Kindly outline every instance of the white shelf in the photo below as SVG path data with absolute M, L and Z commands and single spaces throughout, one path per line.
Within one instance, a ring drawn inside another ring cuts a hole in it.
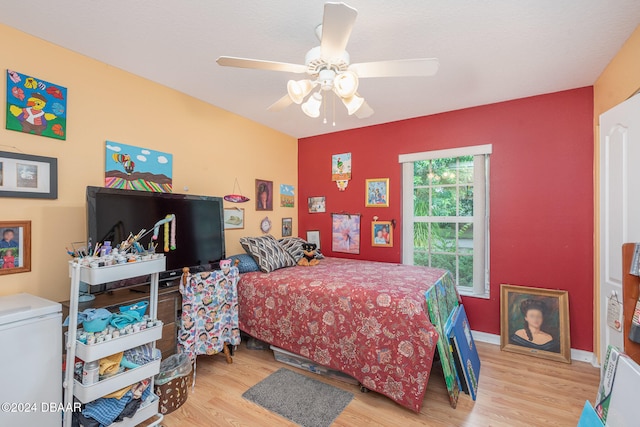
M 159 258 L 146 261 L 139 261 L 130 263 L 94 268 L 83 266 L 79 269 L 80 276 L 79 280 L 90 285 L 98 285 L 103 283 L 127 279 L 133 277 L 142 276 L 154 273 L 159 273 L 166 270 L 166 258 L 163 256 Z M 72 277 L 73 261 L 69 261 L 69 276 Z
M 86 362 L 97 360 L 119 352 L 158 340 L 162 337 L 162 331 L 163 325 L 161 321 L 157 321 L 156 326 L 131 334 L 123 336 L 104 342 L 95 344 L 87 345 L 78 341 L 76 343 L 76 357 Z
M 128 370 L 107 379 L 101 380 L 94 384 L 86 386 L 74 379 L 74 395 L 81 403 L 87 403 L 130 385 L 134 384 L 144 379 L 154 376 L 159 373 L 160 363 L 160 358 L 151 362 L 134 369 Z

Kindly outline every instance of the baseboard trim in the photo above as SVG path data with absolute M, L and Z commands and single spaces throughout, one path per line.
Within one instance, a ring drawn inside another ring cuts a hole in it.
M 582 350 L 575 349 L 571 349 L 571 359 L 577 361 L 586 362 L 591 364 L 595 367 L 600 367 L 595 356 L 594 353 Z M 487 343 L 496 345 L 500 345 L 500 336 L 495 334 L 472 330 L 472 335 L 475 341 Z

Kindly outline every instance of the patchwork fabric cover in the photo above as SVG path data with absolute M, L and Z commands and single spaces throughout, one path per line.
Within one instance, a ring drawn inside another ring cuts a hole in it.
M 225 343 L 232 345 L 240 345 L 240 333 L 238 325 L 238 311 L 237 288 L 239 272 L 237 267 L 230 267 L 226 272 L 219 270 L 194 274 L 189 276 L 186 286 L 181 283 L 180 290 L 182 297 L 182 313 L 178 341 L 180 351 L 187 354 L 192 361 L 200 354 L 212 355 L 221 352 Z
M 261 270 L 267 273 L 282 268 L 295 266 L 296 262 L 293 258 L 278 242 L 274 237 L 269 235 L 258 237 L 244 237 L 240 238 L 240 242 L 246 252 L 253 256 Z

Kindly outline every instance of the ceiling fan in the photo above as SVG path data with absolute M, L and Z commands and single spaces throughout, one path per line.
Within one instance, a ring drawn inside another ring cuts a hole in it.
M 343 3 L 330 3 L 325 3 L 323 21 L 316 29 L 316 35 L 320 41 L 320 46 L 314 47 L 306 53 L 304 65 L 262 60 L 223 56 L 219 57 L 216 62 L 222 66 L 270 70 L 302 74 L 307 73 L 308 79 L 289 80 L 287 84 L 287 94 L 267 108 L 271 111 L 280 111 L 293 103 L 300 104 L 303 112 L 310 117 L 319 117 L 324 94 L 331 91 L 339 97 L 347 109 L 349 115 L 355 114 L 357 118 L 367 118 L 375 112 L 357 92 L 359 78 L 421 76 L 432 76 L 438 71 L 439 61 L 435 58 L 423 58 L 381 61 L 351 64 L 349 54 L 345 49 L 349 39 L 357 14 L 357 10 Z

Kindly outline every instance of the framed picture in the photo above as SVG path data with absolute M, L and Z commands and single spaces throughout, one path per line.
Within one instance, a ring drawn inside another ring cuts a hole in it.
M 0 197 L 36 198 L 53 199 L 57 199 L 58 191 L 58 183 L 57 160 L 56 158 L 38 156 L 7 152 L 0 152 Z
M 341 252 L 353 254 L 359 254 L 360 250 L 360 214 L 334 214 L 332 216 L 332 250 L 335 252 Z
M 309 197 L 308 200 L 308 209 L 309 213 L 321 213 L 326 212 L 326 201 L 325 196 L 320 196 L 318 197 Z
M 378 178 L 374 179 L 366 179 L 366 207 L 389 207 L 389 178 Z
M 536 356 L 542 358 L 570 363 L 570 335 L 567 291 L 552 290 L 502 284 L 501 289 L 501 349 L 508 351 Z
M 288 237 L 292 236 L 292 218 L 283 218 L 282 221 L 282 237 Z
M 393 247 L 393 230 L 391 221 L 373 221 L 371 230 L 372 234 L 372 246 L 383 247 Z
M 291 207 L 291 208 L 295 207 L 295 190 L 293 185 L 281 184 L 280 187 L 280 206 L 283 207 Z
M 257 179 L 255 181 L 256 207 L 256 211 L 273 211 L 273 181 L 269 181 Z
M 307 242 L 316 244 L 318 250 L 319 248 L 320 250 L 320 232 L 317 230 L 308 230 L 306 234 L 306 240 Z
M 0 221 L 0 275 L 18 273 L 31 271 L 31 221 Z
M 224 208 L 224 229 L 227 230 L 240 229 L 244 229 L 244 208 L 233 208 Z

